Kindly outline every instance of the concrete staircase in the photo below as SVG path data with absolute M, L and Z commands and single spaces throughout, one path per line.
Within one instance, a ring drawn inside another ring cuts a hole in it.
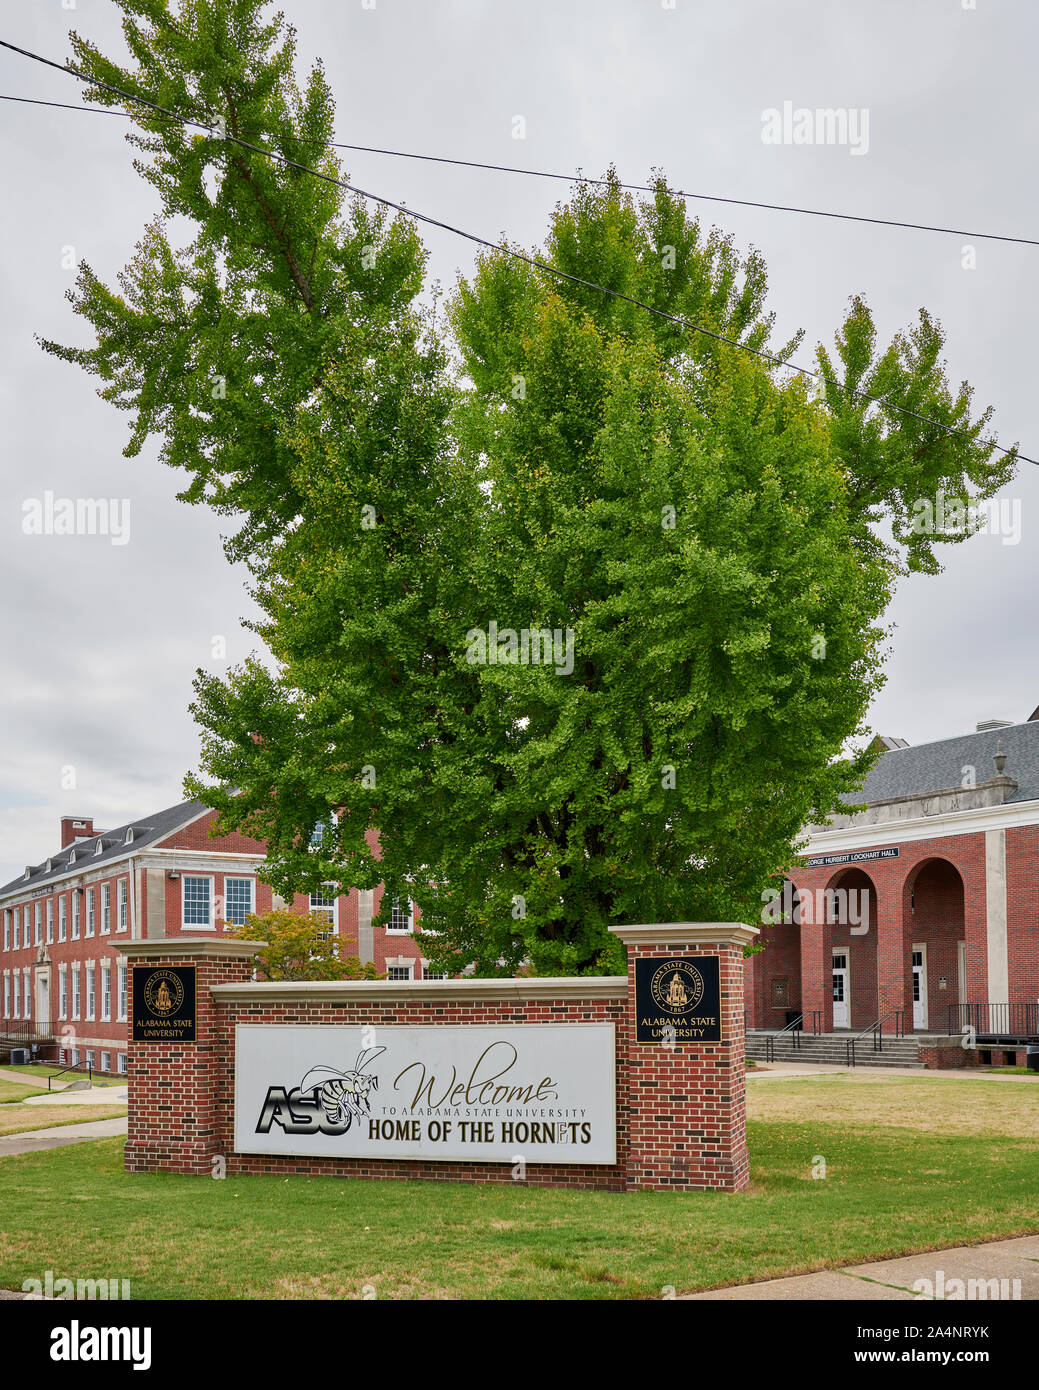
M 774 1061 L 789 1062 L 848 1067 L 846 1043 L 853 1035 L 850 1031 L 816 1035 L 801 1031 L 799 1047 L 795 1047 L 791 1033 L 774 1036 Z M 881 1051 L 874 1051 L 871 1036 L 856 1040 L 855 1067 L 926 1069 L 918 1056 L 918 1047 L 923 1035 L 898 1038 L 885 1034 Z M 768 1030 L 749 1030 L 746 1035 L 746 1057 L 766 1061 Z

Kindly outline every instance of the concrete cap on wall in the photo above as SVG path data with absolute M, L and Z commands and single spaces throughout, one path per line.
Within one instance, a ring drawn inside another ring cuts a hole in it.
M 230 937 L 215 937 L 207 939 L 184 937 L 147 938 L 120 943 L 120 952 L 129 958 L 138 959 L 169 956 L 198 956 L 248 959 L 267 948 L 269 943 Z
M 751 942 L 760 929 L 740 923 L 702 923 L 672 923 L 613 926 L 608 929 L 629 946 L 660 944 L 670 946 L 687 945 L 732 944 L 744 945 Z

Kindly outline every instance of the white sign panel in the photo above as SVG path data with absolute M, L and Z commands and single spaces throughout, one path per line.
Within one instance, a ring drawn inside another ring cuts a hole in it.
M 488 1026 L 236 1025 L 235 1146 L 236 1152 L 334 1157 L 546 1163 L 613 1164 L 616 1156 L 615 1029 L 611 1024 Z

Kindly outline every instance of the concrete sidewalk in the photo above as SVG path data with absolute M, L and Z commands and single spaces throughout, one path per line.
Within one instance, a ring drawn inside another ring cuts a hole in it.
M 89 1140 L 127 1134 L 127 1119 L 122 1117 L 27 1131 L 0 1137 L 0 1157 L 56 1148 Z
M 1039 1234 L 966 1247 L 959 1247 L 763 1282 L 746 1284 L 679 1296 L 690 1301 L 927 1300 L 1039 1300 Z M 923 1291 L 913 1287 L 917 1280 L 930 1281 Z M 976 1284 L 971 1298 L 969 1281 L 985 1281 Z M 964 1281 L 961 1288 L 954 1280 Z
M 797 1063 L 784 1061 L 772 1063 L 757 1062 L 754 1068 L 747 1068 L 746 1075 L 748 1082 L 754 1079 L 788 1079 L 829 1076 L 865 1077 L 878 1080 L 893 1076 L 907 1076 L 927 1080 L 974 1080 L 992 1082 L 1002 1081 L 1029 1084 L 1039 1087 L 1039 1072 L 1033 1075 L 979 1071 L 973 1068 L 949 1069 L 873 1068 L 866 1066 L 850 1067 L 846 1065 L 826 1063 Z

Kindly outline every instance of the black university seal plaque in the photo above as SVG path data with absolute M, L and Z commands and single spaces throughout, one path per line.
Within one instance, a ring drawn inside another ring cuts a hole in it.
M 196 1042 L 196 966 L 177 967 L 134 965 L 132 983 L 133 1009 L 131 1031 L 132 1041 L 173 1042 Z
M 641 1042 L 656 1042 L 665 1046 L 692 1043 L 721 1041 L 719 957 L 698 956 L 635 960 L 636 1011 L 636 1041 Z

